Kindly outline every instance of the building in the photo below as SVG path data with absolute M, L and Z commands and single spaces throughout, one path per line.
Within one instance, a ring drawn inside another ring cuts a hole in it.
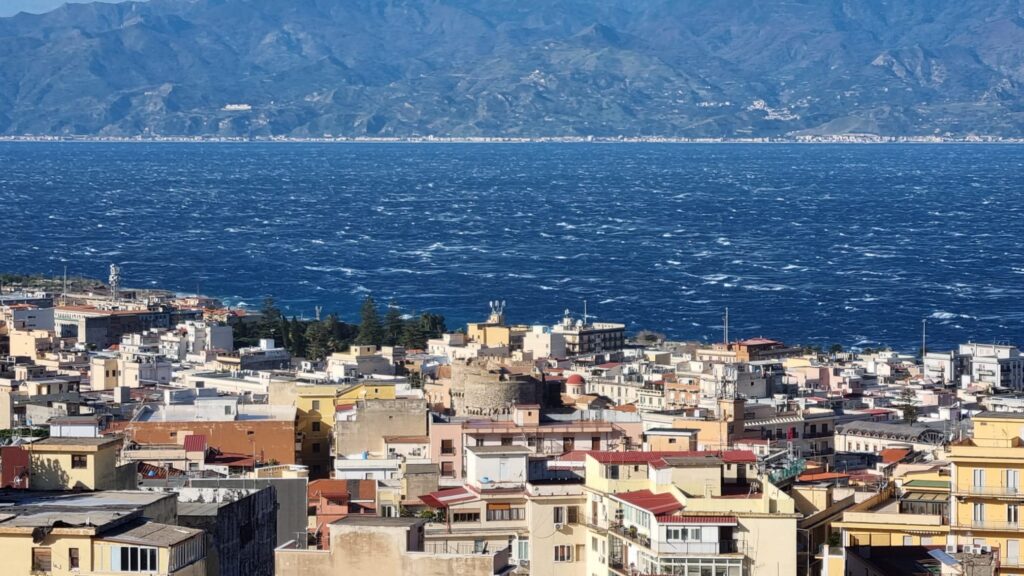
M 861 452 L 878 453 L 887 448 L 909 448 L 915 451 L 936 454 L 942 453 L 949 440 L 948 423 L 940 422 L 936 423 L 922 422 L 911 424 L 896 422 L 881 422 L 860 420 L 837 425 L 835 431 L 834 445 L 837 452 Z
M 509 567 L 509 554 L 507 549 L 496 551 L 435 553 L 424 550 L 424 520 L 415 518 L 391 518 L 351 515 L 329 524 L 330 545 L 327 550 L 309 549 L 301 542 L 292 542 L 277 549 L 275 553 L 275 575 L 280 576 L 361 576 L 369 573 L 378 576 L 404 576 L 410 574 L 425 576 L 441 576 L 461 574 L 474 575 L 505 574 Z
M 140 310 L 106 310 L 91 306 L 58 306 L 54 313 L 54 325 L 58 337 L 72 339 L 77 343 L 98 349 L 104 349 L 114 344 L 118 344 L 125 334 L 142 333 L 154 328 L 167 329 L 190 320 L 201 320 L 202 312 L 198 310 L 181 310 L 170 308 L 160 308 Z
M 409 458 L 390 453 L 385 437 L 394 436 L 426 437 L 428 428 L 428 414 L 425 400 L 418 398 L 400 398 L 392 400 L 362 400 L 336 406 L 334 427 L 334 452 L 333 477 L 340 479 L 399 479 L 402 462 L 419 463 L 430 462 L 425 454 L 418 458 Z M 319 450 L 329 450 L 329 446 L 323 446 Z
M 523 352 L 528 354 L 535 358 L 564 358 L 567 356 L 565 334 L 554 332 L 549 327 L 540 325 L 530 326 L 530 330 L 523 335 Z
M 49 574 L 54 576 L 99 575 L 134 572 L 178 576 L 206 576 L 206 551 L 203 531 L 174 525 L 177 504 L 173 495 L 134 491 L 118 492 L 114 491 L 79 493 L 43 493 L 27 491 L 8 491 L 0 495 L 3 511 L 0 515 L 0 549 L 4 554 L 4 572 L 11 574 Z
M 553 327 L 552 333 L 560 335 L 564 338 L 566 356 L 571 357 L 604 352 L 614 352 L 622 349 L 625 343 L 625 324 L 603 322 L 593 323 L 587 322 L 586 319 L 574 321 L 567 310 L 562 322 Z
M 950 522 L 954 534 L 948 544 L 957 546 L 961 552 L 967 547 L 991 551 L 998 556 L 999 564 L 998 574 L 1024 574 L 1024 557 L 1020 554 L 1024 531 L 1019 514 L 1024 505 L 1024 493 L 1021 489 L 1020 479 L 1024 472 L 1024 414 L 984 412 L 973 417 L 974 430 L 972 436 L 953 443 L 950 447 L 950 476 L 952 480 L 952 497 L 950 501 Z
M 584 517 L 588 533 L 583 551 L 586 555 L 586 573 L 625 576 L 636 574 L 721 574 L 730 576 L 796 574 L 797 515 L 793 500 L 763 477 L 731 477 L 721 456 L 715 453 L 597 452 L 587 454 Z
M 242 348 L 232 352 L 218 352 L 215 357 L 215 363 L 217 369 L 232 372 L 282 369 L 290 365 L 291 355 L 285 348 L 277 347 L 273 339 L 261 339 L 258 346 Z
M 246 489 L 185 487 L 177 489 L 176 494 L 178 501 L 178 524 L 201 531 L 205 534 L 206 564 L 206 576 L 273 576 L 277 518 L 276 490 L 272 485 L 260 488 Z
M 134 488 L 137 484 L 136 467 L 134 463 L 119 465 L 118 458 L 122 443 L 122 437 L 51 437 L 29 444 L 26 448 L 29 454 L 29 469 L 28 486 L 34 490 L 110 490 Z
M 110 427 L 123 430 L 128 440 L 140 444 L 182 444 L 186 436 L 205 436 L 209 446 L 221 454 L 231 456 L 236 460 L 249 460 L 243 464 L 250 468 L 255 464 L 295 464 L 296 408 L 287 406 L 248 404 L 240 402 L 238 397 L 196 397 L 190 404 L 145 404 L 131 422 L 114 422 Z

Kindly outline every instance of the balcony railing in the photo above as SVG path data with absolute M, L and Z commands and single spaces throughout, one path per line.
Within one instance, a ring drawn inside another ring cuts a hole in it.
M 972 520 L 959 523 L 958 528 L 980 531 L 1003 531 L 1018 532 L 1022 530 L 1022 525 L 1018 522 L 981 521 L 974 521 Z
M 640 533 L 634 529 L 630 529 L 621 524 L 612 524 L 609 529 L 616 534 L 623 537 L 628 540 L 640 545 L 649 549 L 651 548 L 651 541 L 648 535 Z
M 1012 487 L 1000 486 L 996 487 L 988 486 L 967 486 L 965 487 L 958 487 L 957 494 L 961 495 L 985 497 L 1001 497 L 1024 498 L 1024 494 L 1019 487 Z

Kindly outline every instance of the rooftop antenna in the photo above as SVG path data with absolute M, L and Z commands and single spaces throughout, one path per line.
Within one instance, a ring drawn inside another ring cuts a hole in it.
M 724 343 L 728 348 L 729 340 L 729 310 L 726 306 L 724 313 L 724 322 L 723 329 L 724 339 Z
M 925 364 L 926 344 L 926 331 L 927 319 L 922 319 L 922 335 L 921 350 L 922 368 Z
M 67 264 L 64 267 L 62 293 L 61 297 L 62 305 L 66 306 L 67 302 L 66 296 L 67 294 Z
M 584 299 L 584 305 L 583 324 L 587 326 L 588 318 L 588 313 L 587 304 L 588 304 L 586 299 Z

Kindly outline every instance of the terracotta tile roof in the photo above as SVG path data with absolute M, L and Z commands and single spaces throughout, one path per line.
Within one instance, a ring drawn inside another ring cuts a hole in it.
M 603 364 L 597 365 L 596 368 L 601 369 L 607 370 L 616 368 L 622 365 L 621 363 L 615 362 L 609 362 Z
M 189 435 L 184 438 L 184 443 L 183 445 L 186 452 L 204 452 L 206 449 L 207 443 L 205 435 Z
M 357 501 L 375 501 L 377 492 L 377 484 L 376 480 L 347 480 L 347 488 L 352 500 Z
M 657 522 L 665 524 L 700 524 L 723 525 L 734 526 L 738 524 L 736 516 L 704 516 L 682 515 L 662 515 L 657 517 Z
M 383 438 L 386 444 L 423 444 L 429 442 L 429 436 L 384 436 Z
M 143 479 L 165 479 L 168 477 L 182 477 L 186 475 L 184 471 L 173 468 L 169 468 L 161 466 L 156 466 L 146 462 L 138 462 L 137 470 Z
M 311 504 L 315 504 L 321 495 L 337 497 L 349 495 L 347 480 L 329 479 L 321 479 L 310 482 L 307 486 L 307 497 Z
M 638 408 L 633 404 L 624 404 L 622 405 L 615 406 L 610 409 L 617 411 L 628 413 L 636 413 Z
M 680 456 L 683 453 L 677 452 L 658 451 L 648 452 L 633 451 L 629 452 L 592 451 L 588 454 L 596 459 L 599 463 L 606 464 L 648 464 L 666 457 Z
M 614 494 L 614 497 L 633 506 L 650 512 L 656 516 L 680 511 L 684 508 L 671 493 L 654 494 L 649 490 L 639 490 L 641 491 L 627 492 Z
M 905 449 L 887 448 L 889 449 L 883 449 L 880 453 L 881 458 L 883 463 L 888 464 L 902 461 L 905 458 L 911 453 L 911 450 Z

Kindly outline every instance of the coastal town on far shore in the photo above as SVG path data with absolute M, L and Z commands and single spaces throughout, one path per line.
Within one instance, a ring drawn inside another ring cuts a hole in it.
M 517 325 L 513 302 L 480 302 L 479 321 L 449 327 L 440 314 L 406 314 L 366 296 L 355 324 L 318 309 L 313 318 L 288 317 L 269 298 L 261 305 L 234 307 L 208 296 L 129 288 L 116 264 L 105 281 L 0 274 L 0 546 L 5 574 L 76 575 L 135 573 L 183 576 L 531 575 L 536 576 L 839 576 L 1024 574 L 1021 476 L 1024 471 L 1024 358 L 1014 344 L 965 341 L 952 349 L 906 351 L 809 347 L 759 334 L 730 334 L 726 311 L 719 342 L 672 341 L 654 330 L 628 334 L 626 325 L 568 312 L 554 325 Z

